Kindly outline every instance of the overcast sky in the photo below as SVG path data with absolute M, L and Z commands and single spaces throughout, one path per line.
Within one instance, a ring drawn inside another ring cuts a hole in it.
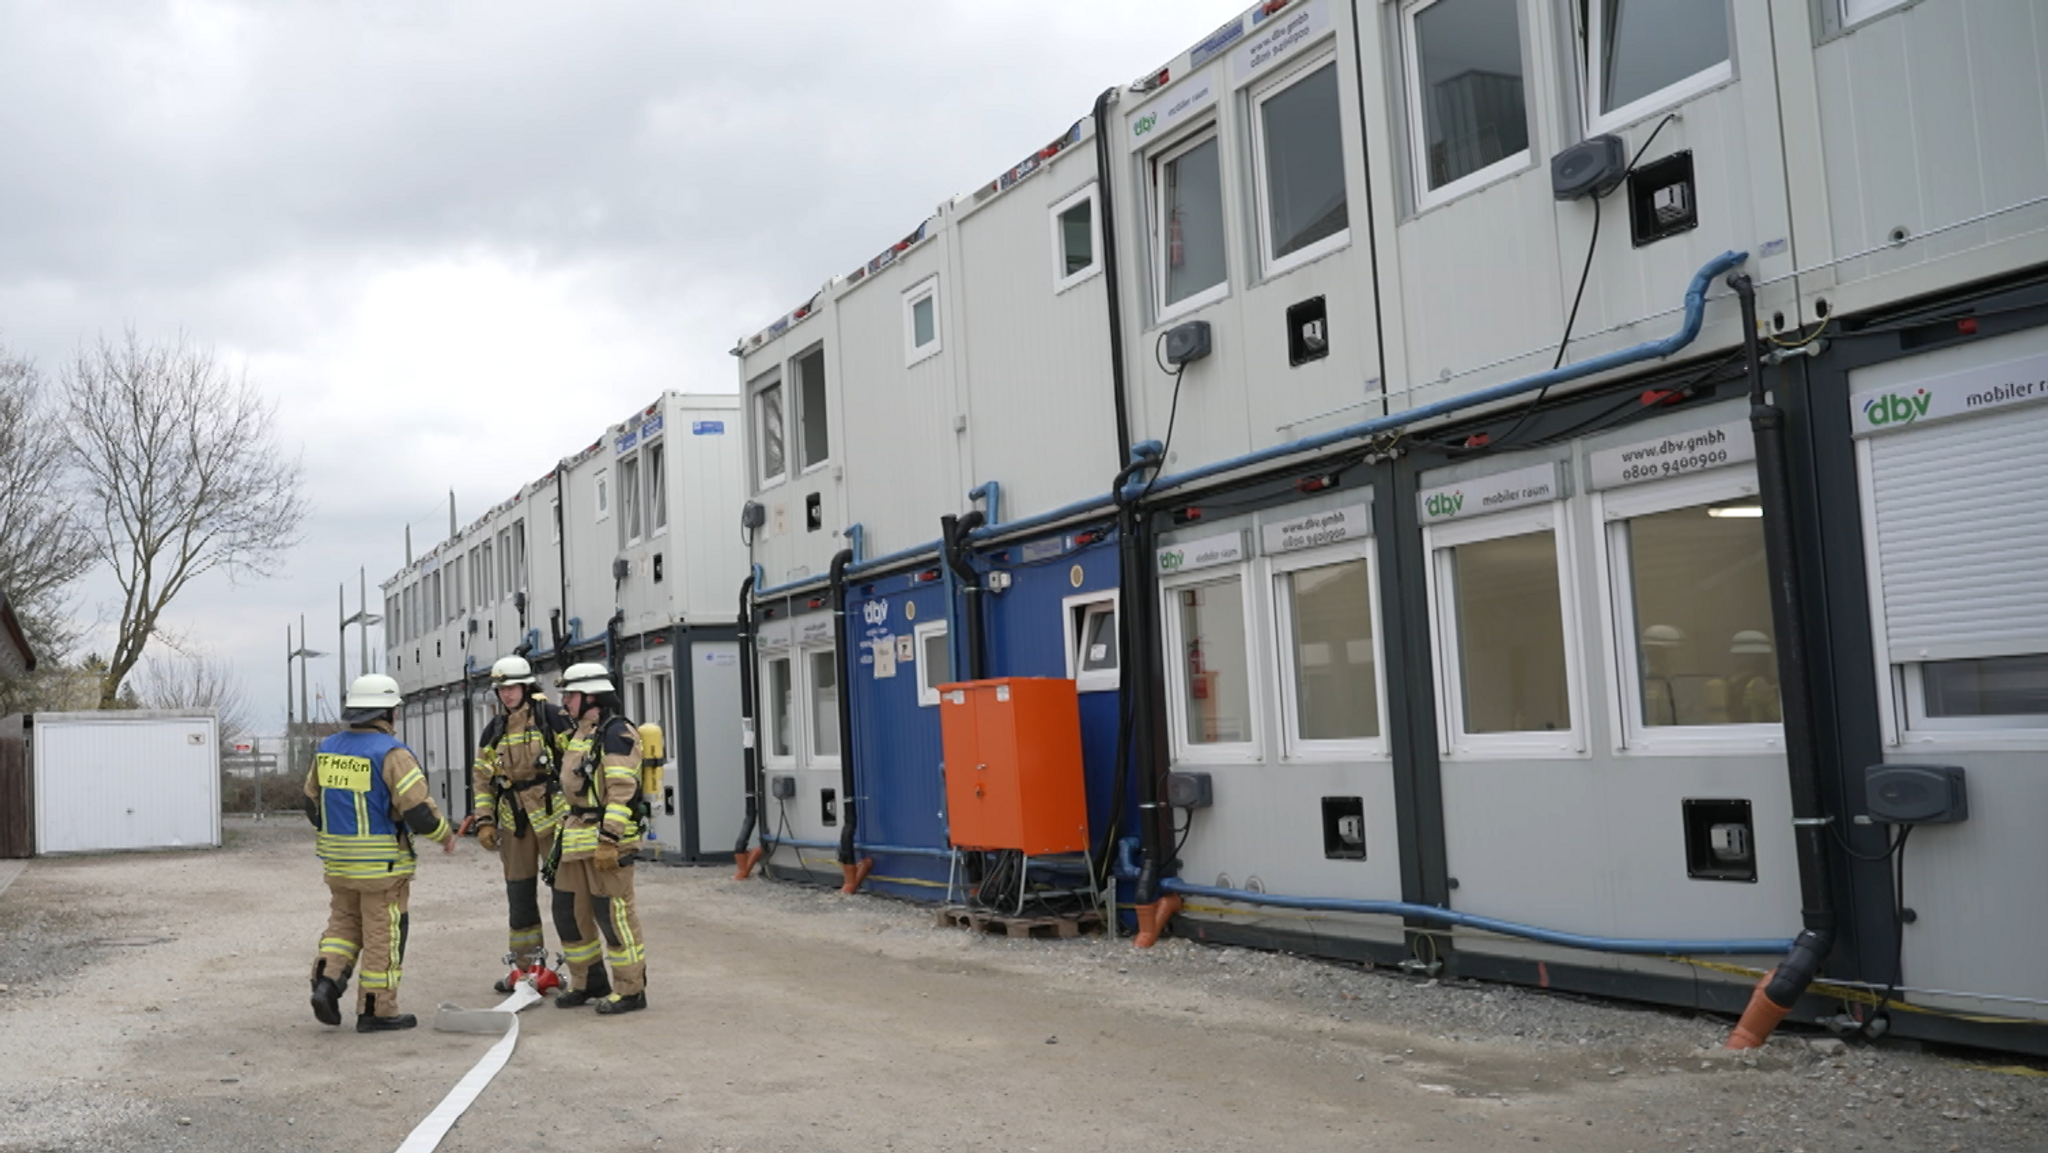
M 306 613 L 315 649 L 335 648 L 336 585 L 367 567 L 371 589 L 402 565 L 405 525 L 423 549 L 446 536 L 449 489 L 464 523 L 665 390 L 734 391 L 732 345 L 915 227 L 942 200 L 988 181 L 1088 113 L 1098 92 L 1158 66 L 1244 8 L 1244 0 L 788 0 L 779 4 L 248 0 L 11 0 L 0 16 L 0 340 L 54 377 L 79 345 L 133 326 L 145 340 L 186 339 L 215 349 L 277 402 L 284 448 L 303 457 L 313 514 L 283 577 L 238 587 L 211 577 L 174 604 L 168 624 L 235 664 L 260 729 L 283 725 L 285 626 Z M 111 616 L 110 582 L 80 588 L 81 616 Z M 331 658 L 313 668 L 331 686 Z

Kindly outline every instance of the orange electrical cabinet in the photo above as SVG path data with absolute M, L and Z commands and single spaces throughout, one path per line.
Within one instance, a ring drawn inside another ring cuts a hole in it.
M 950 840 L 957 847 L 992 850 L 1011 849 L 1034 855 L 1084 851 L 1089 845 L 1077 697 L 1074 681 L 1061 678 L 1001 678 L 939 686 Z

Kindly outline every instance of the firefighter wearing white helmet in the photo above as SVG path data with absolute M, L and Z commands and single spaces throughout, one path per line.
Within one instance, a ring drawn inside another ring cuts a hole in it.
M 593 1003 L 597 1012 L 606 1016 L 645 1008 L 645 949 L 635 905 L 632 862 L 641 841 L 637 804 L 640 788 L 641 739 L 633 723 L 621 715 L 617 691 L 604 664 L 582 663 L 567 668 L 559 684 L 564 708 L 575 726 L 561 760 L 560 785 L 569 807 L 560 835 L 553 910 L 573 988 L 557 997 L 557 1007 L 568 1008 Z M 604 965 L 599 963 L 601 933 Z
M 515 654 L 497 659 L 489 672 L 500 707 L 482 734 L 472 770 L 473 807 L 471 816 L 481 847 L 500 856 L 508 901 L 508 950 L 504 961 L 511 969 L 493 987 L 508 994 L 521 979 L 531 979 L 540 993 L 560 986 L 559 977 L 547 966 L 542 913 L 538 895 L 542 862 L 548 859 L 565 807 L 554 773 L 570 723 L 561 711 L 540 696 L 536 676 L 527 660 Z
M 419 835 L 441 843 L 445 852 L 453 852 L 456 838 L 433 802 L 416 756 L 393 736 L 392 711 L 403 702 L 397 682 L 387 675 L 370 674 L 355 679 L 344 699 L 343 721 L 350 727 L 322 741 L 304 785 L 304 810 L 318 832 L 317 849 L 330 893 L 330 916 L 313 965 L 311 1003 L 316 1019 L 329 1026 L 341 1023 L 339 1002 L 352 973 L 358 978 L 357 1032 L 374 1032 L 413 1028 L 416 1017 L 398 1012 L 398 991 L 409 924 L 409 886 L 417 865 L 412 838 Z

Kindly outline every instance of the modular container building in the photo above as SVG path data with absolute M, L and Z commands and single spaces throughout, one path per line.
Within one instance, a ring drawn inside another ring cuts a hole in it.
M 2034 765 L 2048 748 L 2048 607 L 2027 578 L 2043 519 L 2028 447 L 2048 413 L 2048 113 L 2038 95 L 2048 44 L 2039 6 L 1989 0 L 1783 0 L 1614 6 L 1527 0 L 1284 0 L 1259 4 L 1133 83 L 1114 86 L 1076 126 L 736 349 L 748 398 L 764 765 L 788 770 L 792 799 L 762 801 L 772 860 L 813 868 L 865 854 L 915 896 L 946 868 L 936 721 L 908 704 L 942 609 L 952 674 L 1087 676 L 1094 624 L 1120 642 L 1086 744 L 1098 835 L 1132 838 L 1126 895 L 1185 899 L 1179 930 L 1204 937 L 1733 1011 L 1804 930 L 1827 960 L 1798 1014 L 1856 1029 L 1882 1010 L 1896 1032 L 2048 1053 L 2044 851 L 2024 823 L 2047 799 Z M 780 437 L 795 426 L 837 452 L 789 462 Z M 847 797 L 866 807 L 848 844 L 831 843 Z M 980 516 L 948 556 L 939 518 Z M 847 605 L 835 649 L 834 587 Z
M 0 856 L 22 857 L 132 850 L 221 846 L 220 749 L 217 717 L 210 711 L 109 710 L 89 712 L 18 714 L 0 719 Z
M 497 658 L 517 654 L 528 657 L 548 692 L 567 665 L 588 659 L 610 664 L 628 716 L 660 725 L 664 735 L 663 787 L 654 801 L 653 830 L 663 859 L 678 862 L 728 858 L 744 812 L 738 712 L 737 603 L 746 568 L 731 517 L 742 498 L 736 397 L 670 392 L 627 418 L 385 581 L 387 666 L 405 693 L 398 734 L 419 754 L 438 804 L 458 817 L 470 810 L 470 768 L 479 736 L 498 708 L 487 673 Z

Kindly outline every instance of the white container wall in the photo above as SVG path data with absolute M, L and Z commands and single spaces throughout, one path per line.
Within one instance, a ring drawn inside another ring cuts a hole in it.
M 221 841 L 218 721 L 212 713 L 132 712 L 42 713 L 31 718 L 38 850 L 41 855 L 163 848 L 218 847 Z

